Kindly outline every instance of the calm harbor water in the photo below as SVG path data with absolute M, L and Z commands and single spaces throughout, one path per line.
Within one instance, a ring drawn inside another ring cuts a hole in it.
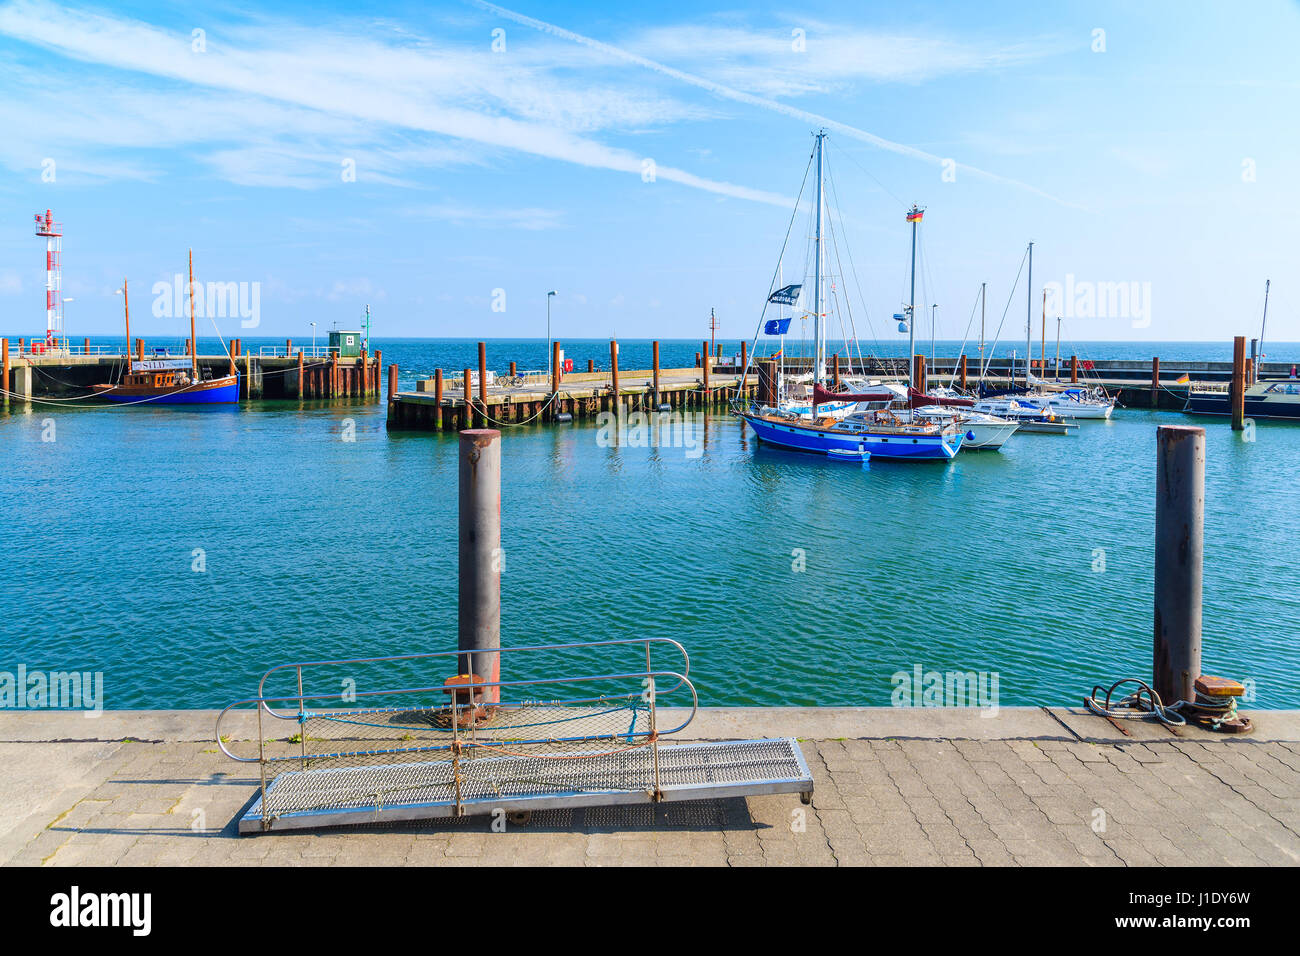
M 914 668 L 997 672 L 1002 704 L 1076 704 L 1095 682 L 1150 673 L 1155 426 L 1190 421 L 1181 414 L 1123 410 L 1109 423 L 1085 423 L 1077 436 L 1017 435 L 1000 454 L 963 454 L 951 463 L 852 466 L 760 448 L 736 421 L 718 414 L 668 447 L 603 447 L 594 424 L 508 428 L 503 451 L 503 640 L 510 645 L 665 635 L 686 644 L 704 705 L 887 705 L 893 673 Z M 226 409 L 36 407 L 1 416 L 0 567 L 7 598 L 0 634 L 0 670 L 102 670 L 109 708 L 213 707 L 254 693 L 262 670 L 284 661 L 453 649 L 456 625 L 455 436 L 386 434 L 382 405 L 283 402 Z M 1233 435 L 1222 421 L 1202 420 L 1208 427 L 1204 669 L 1256 682 L 1257 707 L 1300 707 L 1300 579 L 1293 556 L 1300 526 L 1294 495 L 1300 426 L 1260 422 L 1253 444 Z M 468 362 L 473 343 L 376 343 L 409 374 Z

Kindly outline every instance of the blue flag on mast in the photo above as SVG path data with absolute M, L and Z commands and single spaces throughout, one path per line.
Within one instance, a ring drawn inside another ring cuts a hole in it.
M 777 336 L 786 334 L 791 322 L 791 318 L 777 319 L 769 320 L 765 323 L 764 334 L 771 336 Z
M 777 290 L 770 295 L 768 301 L 770 303 L 788 305 L 794 305 L 797 301 L 802 287 L 801 284 L 791 284 Z

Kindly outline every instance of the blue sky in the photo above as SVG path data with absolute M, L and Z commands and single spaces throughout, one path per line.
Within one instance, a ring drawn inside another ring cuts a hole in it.
M 0 324 L 10 336 L 44 331 L 43 249 L 32 233 L 32 213 L 50 207 L 62 222 L 69 335 L 118 332 L 121 276 L 132 279 L 133 330 L 144 336 L 177 333 L 178 320 L 150 315 L 150 286 L 181 271 L 193 245 L 198 280 L 259 284 L 260 326 L 226 333 L 306 337 L 309 323 L 351 325 L 368 302 L 378 336 L 544 336 L 546 291 L 553 288 L 556 336 L 705 337 L 711 306 L 729 338 L 753 334 L 818 126 L 827 126 L 841 240 L 858 278 L 844 277 L 860 336 L 898 337 L 890 317 L 906 299 L 909 203 L 925 205 L 921 302 L 938 305 L 938 337 L 962 338 L 981 282 L 987 280 L 990 329 L 1000 318 L 1028 240 L 1035 240 L 1035 301 L 1045 283 L 1123 284 L 1147 302 L 1146 314 L 1100 315 L 1077 302 L 1065 322 L 1066 339 L 1223 339 L 1257 333 L 1265 278 L 1273 278 L 1269 338 L 1300 341 L 1296 222 L 1300 221 L 1299 14 L 1295 3 L 1005 4 L 812 3 L 769 5 L 520 3 L 503 8 L 472 2 L 388 6 L 381 17 L 351 4 L 183 5 L 70 6 L 27 0 L 0 7 Z M 797 215 L 784 278 L 803 268 L 808 217 Z M 1023 279 L 1003 337 L 1024 336 Z

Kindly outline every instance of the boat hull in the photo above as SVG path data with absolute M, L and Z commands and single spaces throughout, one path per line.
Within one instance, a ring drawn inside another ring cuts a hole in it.
M 1271 401 L 1264 399 L 1252 400 L 1248 395 L 1244 403 L 1244 417 L 1259 419 L 1300 420 L 1300 404 Z M 1226 396 L 1218 394 L 1191 394 L 1183 411 L 1191 414 L 1214 415 L 1231 415 L 1230 403 Z
M 223 378 L 199 383 L 193 385 L 158 388 L 138 386 L 102 386 L 98 398 L 111 403 L 131 405 L 136 404 L 194 405 L 230 404 L 237 403 L 239 399 L 238 376 L 228 376 Z
M 967 435 L 962 447 L 966 449 L 977 449 L 998 450 L 1020 427 L 1019 423 L 1009 421 L 1004 423 L 982 423 L 966 421 L 960 424 L 966 429 Z
M 843 455 L 869 455 L 864 435 L 841 435 L 802 428 L 796 423 L 778 424 L 751 415 L 742 415 L 761 442 L 793 450 L 829 455 L 833 452 Z
M 747 414 L 742 416 L 762 442 L 789 449 L 822 454 L 854 452 L 868 454 L 871 459 L 930 460 L 951 460 L 961 448 L 963 433 L 912 436 L 865 431 L 854 433 L 840 433 L 807 427 L 799 422 L 775 422 L 759 417 Z

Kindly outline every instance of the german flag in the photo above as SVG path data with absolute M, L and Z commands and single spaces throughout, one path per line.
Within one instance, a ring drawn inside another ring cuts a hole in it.
M 1180 376 L 1175 380 L 1175 384 L 1189 384 L 1190 380 L 1190 376 L 1188 374 L 1184 374 Z
M 906 214 L 906 222 L 922 222 L 923 210 L 914 209 Z

